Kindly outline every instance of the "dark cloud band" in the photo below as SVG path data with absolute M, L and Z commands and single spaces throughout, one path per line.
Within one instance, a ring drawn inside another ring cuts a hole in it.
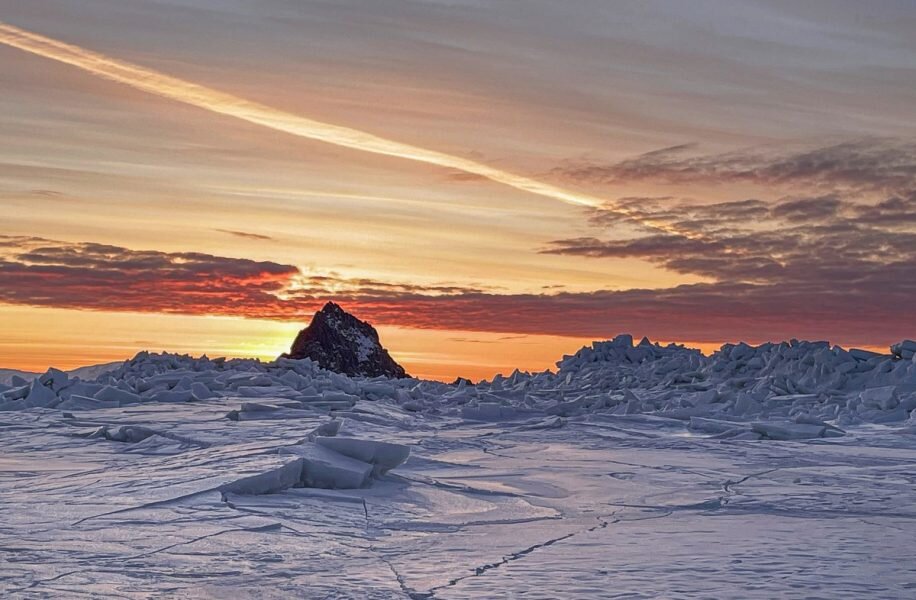
M 907 335 L 901 324 L 916 323 L 911 263 L 892 260 L 879 270 L 863 273 L 837 272 L 835 277 L 796 277 L 790 285 L 761 277 L 762 282 L 723 282 L 682 286 L 657 290 L 599 291 L 587 293 L 503 294 L 457 286 L 418 286 L 328 275 L 308 276 L 292 265 L 202 254 L 141 251 L 99 244 L 59 242 L 34 238 L 0 237 L 0 302 L 75 309 L 231 316 L 247 318 L 302 321 L 328 299 L 335 299 L 374 323 L 428 329 L 446 329 L 523 334 L 548 334 L 604 338 L 626 330 L 663 339 L 714 341 L 742 339 L 757 340 L 794 337 L 825 338 L 848 344 L 887 344 Z M 680 249 L 680 261 L 714 261 L 711 249 L 687 252 Z M 672 263 L 672 268 L 697 271 L 699 265 Z M 837 286 L 838 277 L 849 277 L 845 285 Z M 638 253 L 650 252 L 644 241 Z

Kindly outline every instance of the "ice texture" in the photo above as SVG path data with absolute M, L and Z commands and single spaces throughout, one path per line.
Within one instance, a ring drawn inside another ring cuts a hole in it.
M 86 378 L 55 370 L 29 378 L 10 378 L 0 388 L 0 545 L 10 555 L 0 563 L 0 594 L 4 597 L 208 597 L 463 598 L 742 597 L 911 598 L 914 572 L 906 561 L 916 528 L 916 416 L 916 361 L 911 340 L 895 344 L 888 354 L 843 349 L 823 342 L 726 345 L 709 357 L 691 349 L 620 336 L 563 358 L 555 371 L 512 373 L 475 384 L 348 376 L 324 370 L 310 360 L 257 361 L 146 353 Z

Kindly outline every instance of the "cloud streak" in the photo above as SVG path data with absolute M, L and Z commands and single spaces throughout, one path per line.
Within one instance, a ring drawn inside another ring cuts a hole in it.
M 602 206 L 609 210 L 618 210 L 615 206 L 603 199 L 516 174 L 472 160 L 388 139 L 355 129 L 317 121 L 190 82 L 31 32 L 0 21 L 0 43 L 49 59 L 73 66 L 105 79 L 126 85 L 138 90 L 297 136 L 352 149 L 425 163 L 459 171 L 470 176 L 478 176 L 523 191 L 578 206 L 594 207 Z M 668 224 L 642 220 L 643 225 L 669 231 Z M 626 214 L 627 207 L 619 207 Z M 634 213 L 631 218 L 641 218 Z
M 224 229 L 218 228 L 213 231 L 225 234 L 246 239 L 262 241 L 271 241 L 275 239 L 271 236 L 236 230 Z

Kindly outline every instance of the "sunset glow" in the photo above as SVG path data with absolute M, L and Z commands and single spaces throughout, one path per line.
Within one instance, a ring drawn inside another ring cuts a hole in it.
M 604 8 L 556 19 L 547 8 L 520 15 L 501 7 L 402 6 L 393 19 L 380 6 L 353 14 L 331 3 L 291 12 L 276 2 L 236 9 L 200 0 L 172 7 L 168 15 L 143 2 L 102 0 L 77 9 L 64 3 L 0 2 L 0 202 L 5 220 L 0 239 L 0 366 L 37 371 L 126 358 L 143 349 L 271 358 L 283 351 L 322 303 L 332 299 L 379 328 L 384 343 L 411 373 L 436 379 L 481 378 L 516 367 L 540 371 L 587 343 L 623 332 L 712 349 L 725 342 L 808 338 L 879 350 L 915 331 L 916 95 L 889 73 L 911 71 L 916 49 L 894 19 L 862 25 L 800 7 L 742 9 L 726 3 L 711 24 L 684 8 Z M 696 26 L 677 40 L 644 34 L 671 17 Z M 802 53 L 780 33 L 786 27 L 812 46 Z

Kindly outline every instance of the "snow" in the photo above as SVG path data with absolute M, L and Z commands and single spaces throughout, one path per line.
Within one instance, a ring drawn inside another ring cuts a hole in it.
M 849 351 L 820 342 L 725 346 L 713 355 L 621 336 L 562 359 L 556 372 L 510 374 L 474 385 L 402 379 L 351 378 L 324 371 L 309 360 L 229 360 L 146 353 L 87 380 L 57 370 L 0 388 L 0 545 L 7 555 L 0 563 L 0 594 L 22 596 L 439 598 L 500 597 L 772 597 L 899 598 L 912 596 L 914 573 L 907 559 L 916 527 L 916 415 L 916 369 L 910 341 L 895 345 L 890 354 Z
M 377 345 L 375 342 L 359 332 L 355 332 L 355 339 L 357 346 L 357 352 L 358 360 L 362 363 L 368 361 L 371 356 L 377 349 Z
M 365 363 L 375 354 L 381 350 L 381 348 L 378 342 L 370 338 L 357 329 L 345 326 L 335 314 L 331 313 L 327 316 L 328 325 L 346 339 L 354 343 L 356 349 L 357 359 L 359 363 Z

